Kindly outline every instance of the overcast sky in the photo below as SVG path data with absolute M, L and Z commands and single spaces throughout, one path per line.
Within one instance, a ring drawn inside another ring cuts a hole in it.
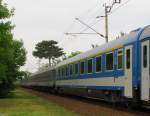
M 69 53 L 73 51 L 85 51 L 91 49 L 91 44 L 96 44 L 100 45 L 104 43 L 104 39 L 99 37 L 98 35 L 67 36 L 63 33 L 70 32 L 80 32 L 86 28 L 86 27 L 73 19 L 77 17 L 89 25 L 96 24 L 92 27 L 104 35 L 104 19 L 96 19 L 96 16 L 100 16 L 104 15 L 104 10 L 103 3 L 111 4 L 112 0 L 5 0 L 9 7 L 15 7 L 15 16 L 11 19 L 16 26 L 13 32 L 16 39 L 20 39 L 20 38 L 24 41 L 24 45 L 28 52 L 26 65 L 23 69 L 33 72 L 37 70 L 38 64 L 38 60 L 32 56 L 32 51 L 34 50 L 35 44 L 43 40 L 54 40 L 58 41 L 60 46 L 64 48 L 65 52 Z M 150 0 L 122 0 L 122 4 L 116 4 L 112 10 L 112 14 L 110 14 L 109 19 L 109 39 L 110 41 L 116 37 L 121 31 L 128 33 L 132 30 L 141 27 L 145 26 L 150 24 Z M 84 32 L 92 32 L 90 29 Z

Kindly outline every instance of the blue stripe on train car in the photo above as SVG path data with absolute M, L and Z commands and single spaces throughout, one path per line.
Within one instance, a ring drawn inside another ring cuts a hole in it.
M 88 86 L 88 88 L 89 88 L 97 90 L 124 90 L 124 87 L 122 86 Z
M 132 62 L 133 60 L 132 64 L 133 68 L 132 70 L 132 74 L 133 80 L 132 79 L 133 87 L 136 88 L 138 87 L 138 62 L 137 64 L 138 60 L 138 56 L 137 58 L 138 54 L 138 49 L 137 51 L 138 47 L 138 41 L 136 41 L 133 45 L 133 56 L 132 54 L 133 57 Z
M 60 78 L 58 79 L 57 77 L 57 80 L 68 80 L 81 79 L 97 78 L 103 78 L 116 77 L 120 77 L 124 76 L 124 71 L 122 70 L 116 70 L 116 71 L 102 72 L 98 73 L 86 74 L 79 75 L 75 76 L 77 75 L 66 77 Z
M 61 85 L 63 86 L 58 86 L 61 87 L 74 88 L 79 88 L 86 89 L 99 90 L 122 90 L 122 91 L 126 88 L 123 86 L 83 86 L 69 85 Z

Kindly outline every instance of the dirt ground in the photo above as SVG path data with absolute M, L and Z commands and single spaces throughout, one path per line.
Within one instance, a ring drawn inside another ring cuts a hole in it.
M 32 90 L 26 89 L 25 90 L 36 95 L 44 98 L 50 101 L 51 102 L 52 102 L 64 107 L 65 108 L 71 111 L 72 111 L 78 115 L 76 116 L 150 116 L 150 113 L 143 112 L 137 111 L 131 111 L 131 110 L 116 108 L 112 106 L 114 105 L 105 105 L 105 104 L 100 102 L 96 104 L 94 103 L 89 102 L 85 100 L 80 100 L 70 97 L 58 96 L 46 93 L 43 93 Z

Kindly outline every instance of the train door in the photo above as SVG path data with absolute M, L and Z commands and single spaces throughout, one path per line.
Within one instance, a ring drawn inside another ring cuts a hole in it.
M 149 73 L 149 40 L 148 40 L 141 42 L 141 100 L 143 100 L 148 101 L 149 99 L 149 83 L 150 79 L 148 78 L 150 78 Z
M 124 62 L 125 66 L 125 89 L 124 93 L 126 97 L 131 98 L 133 97 L 133 92 L 132 77 L 132 51 L 133 45 L 128 45 L 130 46 L 126 46 L 125 49 L 125 64 Z

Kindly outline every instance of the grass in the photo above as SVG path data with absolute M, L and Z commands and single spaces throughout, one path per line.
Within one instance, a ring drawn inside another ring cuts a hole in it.
M 75 114 L 65 109 L 64 108 L 57 105 L 46 100 L 36 96 L 22 90 L 22 89 L 18 89 L 14 91 L 10 98 L 0 99 L 0 116 L 75 116 Z

